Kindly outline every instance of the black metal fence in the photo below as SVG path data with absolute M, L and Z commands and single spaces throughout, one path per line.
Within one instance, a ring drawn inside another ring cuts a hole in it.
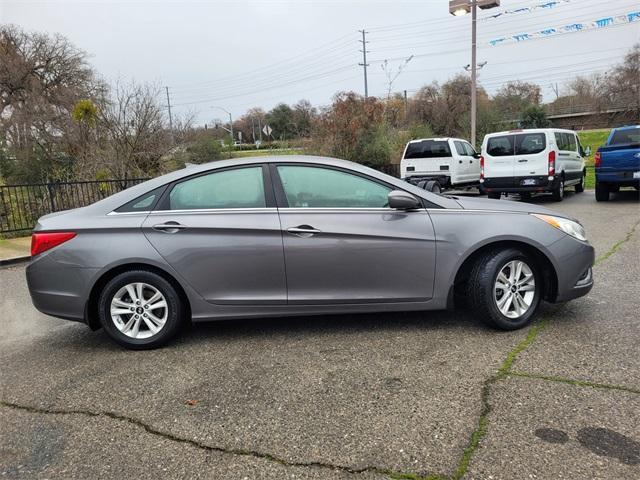
M 134 179 L 114 179 L 98 181 L 67 182 L 17 185 L 0 185 L 0 234 L 32 230 L 40 216 L 50 213 L 85 206 L 146 180 L 142 178 Z

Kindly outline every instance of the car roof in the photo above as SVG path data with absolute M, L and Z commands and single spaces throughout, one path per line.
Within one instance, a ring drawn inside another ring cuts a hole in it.
M 187 177 L 229 167 L 257 164 L 272 163 L 304 163 L 342 168 L 361 173 L 371 177 L 376 178 L 446 208 L 459 208 L 459 204 L 455 200 L 433 194 L 420 188 L 371 168 L 354 162 L 328 157 L 305 155 L 274 155 L 272 156 L 259 156 L 222 160 L 191 166 L 163 175 L 133 186 L 97 202 L 85 208 L 92 211 L 108 213 L 136 198 L 159 187 Z

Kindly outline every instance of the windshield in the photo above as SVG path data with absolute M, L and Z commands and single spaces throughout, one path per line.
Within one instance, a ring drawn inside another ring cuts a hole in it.
M 451 157 L 452 156 L 448 141 L 423 140 L 423 141 L 409 143 L 405 155 L 404 159 L 427 158 Z

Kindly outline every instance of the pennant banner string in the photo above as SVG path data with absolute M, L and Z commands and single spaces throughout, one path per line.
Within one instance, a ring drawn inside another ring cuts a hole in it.
M 492 46 L 496 46 L 508 43 L 517 43 L 538 38 L 543 38 L 568 33 L 592 30 L 596 30 L 613 26 L 640 22 L 640 11 L 635 11 L 628 14 L 604 17 L 590 22 L 571 23 L 562 26 L 545 28 L 531 33 L 520 33 L 513 35 L 496 38 L 487 42 Z
M 542 3 L 535 5 L 531 6 L 512 9 L 508 10 L 504 10 L 495 14 L 486 16 L 479 19 L 479 20 L 483 21 L 496 19 L 507 15 L 529 13 L 540 10 L 549 10 L 561 5 L 572 2 L 572 0 L 555 0 L 553 1 L 546 1 Z

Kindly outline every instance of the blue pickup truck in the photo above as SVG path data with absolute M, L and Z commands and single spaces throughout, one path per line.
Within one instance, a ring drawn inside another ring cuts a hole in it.
M 608 201 L 611 192 L 618 192 L 620 187 L 631 186 L 640 189 L 640 125 L 616 128 L 612 130 L 605 145 L 600 147 L 597 151 L 594 158 L 596 182 L 596 201 Z

